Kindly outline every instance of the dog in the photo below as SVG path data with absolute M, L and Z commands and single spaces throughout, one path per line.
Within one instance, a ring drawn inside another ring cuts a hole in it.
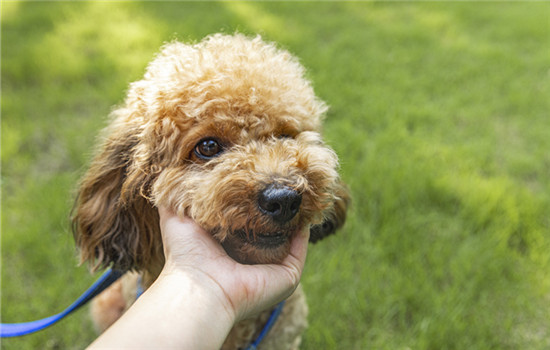
M 99 331 L 105 330 L 135 301 L 138 285 L 148 288 L 160 273 L 164 260 L 157 207 L 164 206 L 181 216 L 189 216 L 216 239 L 233 259 L 244 264 L 280 263 L 289 253 L 290 239 L 301 229 L 310 226 L 310 241 L 315 242 L 332 234 L 343 225 L 350 198 L 346 185 L 339 179 L 337 154 L 323 142 L 320 131 L 327 105 L 316 96 L 302 66 L 294 55 L 260 38 L 236 34 L 212 34 L 197 44 L 186 44 L 176 41 L 166 44 L 147 68 L 143 79 L 130 85 L 124 104 L 112 112 L 112 120 L 104 132 L 97 154 L 81 181 L 72 216 L 73 232 L 82 262 L 88 262 L 93 270 L 109 267 L 127 272 L 121 279 L 95 299 L 92 308 L 92 317 Z M 303 291 L 300 286 L 287 301 L 279 318 L 261 345 L 262 349 L 297 349 L 307 324 L 307 307 Z M 231 331 L 221 349 L 240 349 L 246 347 L 260 332 L 271 312 L 267 309 L 255 318 L 238 322 Z

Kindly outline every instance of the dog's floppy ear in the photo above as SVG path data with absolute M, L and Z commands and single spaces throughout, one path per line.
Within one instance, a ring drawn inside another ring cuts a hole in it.
M 334 205 L 329 212 L 325 213 L 325 219 L 322 224 L 315 225 L 310 228 L 310 242 L 314 243 L 334 233 L 344 225 L 348 207 L 351 201 L 351 199 L 348 188 L 344 183 L 340 182 L 337 187 L 335 194 L 336 198 Z
M 107 130 L 107 138 L 81 182 L 73 210 L 72 220 L 73 232 L 76 243 L 80 250 L 81 262 L 88 261 L 93 269 L 111 266 L 125 271 L 151 265 L 151 260 L 162 256 L 162 250 L 159 254 L 155 252 L 162 249 L 158 225 L 158 212 L 147 199 L 146 192 L 151 180 L 149 173 L 135 169 L 135 152 L 139 147 L 139 127 L 130 125 L 124 115 L 119 115 L 117 119 Z M 118 110 L 119 114 L 123 114 L 124 110 Z

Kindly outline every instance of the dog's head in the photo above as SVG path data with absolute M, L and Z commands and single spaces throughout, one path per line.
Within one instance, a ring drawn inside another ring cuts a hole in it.
M 156 206 L 166 206 L 180 215 L 188 215 L 218 239 L 233 258 L 244 263 L 267 263 L 281 261 L 289 252 L 290 240 L 296 232 L 311 224 L 311 241 L 316 241 L 332 233 L 343 224 L 349 196 L 337 173 L 338 161 L 334 152 L 324 144 L 319 133 L 321 118 L 326 109 L 325 104 L 316 97 L 301 65 L 290 54 L 264 42 L 260 38 L 250 39 L 240 35 L 215 35 L 196 45 L 169 43 L 147 69 L 144 79 L 132 84 L 124 106 L 115 111 L 113 121 L 107 129 L 102 147 L 82 181 L 73 216 L 74 233 L 83 260 L 90 260 L 94 266 L 111 265 L 123 269 L 147 269 L 154 265 L 162 265 L 163 258 Z

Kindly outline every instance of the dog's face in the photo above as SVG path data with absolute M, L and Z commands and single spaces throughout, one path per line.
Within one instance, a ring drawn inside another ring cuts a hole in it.
M 314 94 L 309 82 L 305 79 L 303 69 L 293 57 L 258 39 L 251 40 L 239 35 L 227 36 L 216 35 L 193 47 L 177 43 L 169 44 L 150 65 L 144 79 L 131 85 L 125 106 L 115 111 L 115 120 L 107 130 L 108 134 L 101 153 L 97 156 L 83 181 L 75 210 L 74 222 L 75 234 L 84 259 L 105 265 L 112 264 L 121 268 L 148 268 L 152 264 L 162 264 L 162 253 L 156 206 L 166 206 L 180 215 L 188 215 L 220 241 L 230 256 L 243 263 L 268 263 L 281 261 L 289 252 L 290 240 L 299 231 L 311 224 L 311 242 L 332 233 L 344 223 L 348 194 L 337 173 L 338 162 L 335 153 L 324 144 L 319 133 L 321 116 L 327 108 Z
M 257 263 L 280 261 L 288 254 L 290 238 L 299 230 L 312 223 L 321 224 L 325 210 L 330 209 L 335 201 L 335 188 L 338 184 L 337 159 L 333 152 L 324 146 L 318 134 L 310 131 L 272 129 L 261 123 L 256 128 L 247 128 L 231 123 L 224 123 L 220 129 L 207 118 L 195 126 L 189 136 L 183 138 L 185 152 L 188 156 L 185 162 L 163 170 L 154 184 L 152 193 L 155 202 L 175 209 L 178 214 L 191 216 L 197 223 L 215 236 L 223 245 L 231 256 L 242 262 Z

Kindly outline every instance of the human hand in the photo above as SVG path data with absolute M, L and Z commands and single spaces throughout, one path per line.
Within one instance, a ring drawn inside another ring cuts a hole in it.
M 165 266 L 157 279 L 120 319 L 90 345 L 89 349 L 120 348 L 174 348 L 197 349 L 219 349 L 233 326 L 237 321 L 250 317 L 290 296 L 298 285 L 305 262 L 310 229 L 306 228 L 292 239 L 290 253 L 281 264 L 251 265 L 242 265 L 230 258 L 219 243 L 189 218 L 180 218 L 164 208 L 159 208 L 160 221 L 165 257 Z
M 290 253 L 280 264 L 246 265 L 238 263 L 229 257 L 221 245 L 208 233 L 203 230 L 189 218 L 180 218 L 165 208 L 160 207 L 159 211 L 162 236 L 166 261 L 164 269 L 159 278 L 167 278 L 181 276 L 192 278 L 195 283 L 212 293 L 218 298 L 229 315 L 236 321 L 249 317 L 289 297 L 298 286 L 305 263 L 309 238 L 309 226 L 301 231 L 292 240 Z

